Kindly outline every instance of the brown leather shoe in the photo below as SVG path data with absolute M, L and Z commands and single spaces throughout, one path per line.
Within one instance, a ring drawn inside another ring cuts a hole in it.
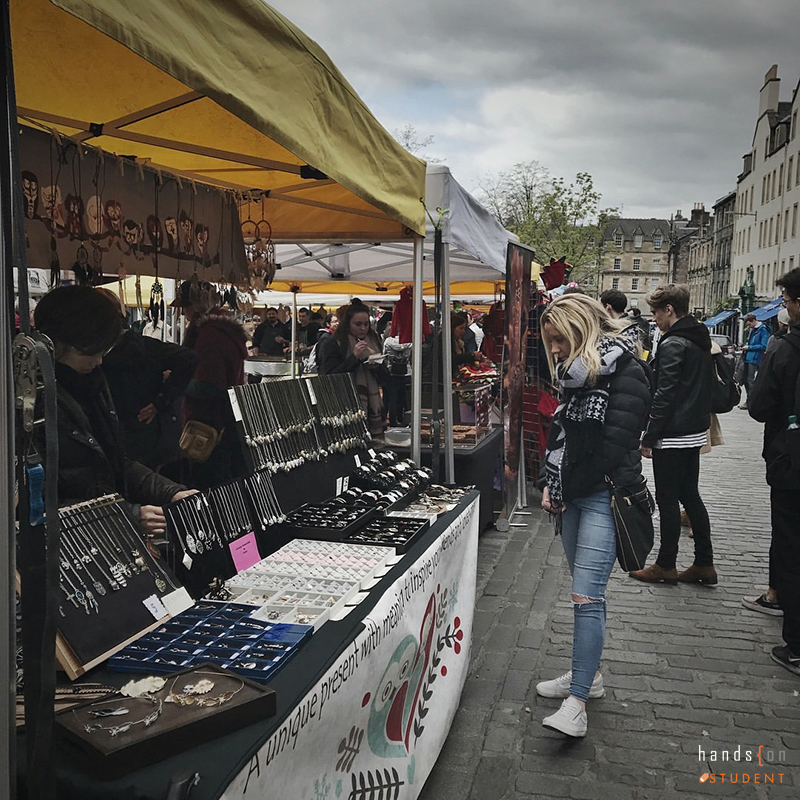
M 718 576 L 714 566 L 699 566 L 694 564 L 677 575 L 677 580 L 681 582 L 692 583 L 698 583 L 711 586 L 718 584 Z
M 641 570 L 632 571 L 628 574 L 633 578 L 645 582 L 650 582 L 654 583 L 661 582 L 672 585 L 676 585 L 679 578 L 676 568 L 668 569 L 664 569 L 656 563 Z

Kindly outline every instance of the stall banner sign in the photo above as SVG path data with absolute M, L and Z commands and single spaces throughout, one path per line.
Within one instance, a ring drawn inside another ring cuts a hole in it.
M 140 274 L 188 278 L 196 271 L 201 279 L 216 282 L 241 281 L 248 275 L 236 200 L 228 193 L 151 169 L 130 158 L 118 157 L 24 126 L 20 139 L 21 184 L 28 266 L 49 271 L 57 261 L 59 268 L 89 275 L 91 283 L 104 274 Z
M 507 514 L 512 514 L 517 504 L 517 482 L 521 460 L 521 444 L 523 409 L 523 394 L 525 385 L 527 344 L 529 323 L 528 317 L 534 252 L 529 248 L 510 242 L 507 249 L 506 282 L 506 335 L 508 344 L 506 349 L 507 371 L 506 379 L 507 393 L 507 414 L 505 420 L 505 506 Z
M 364 627 L 223 793 L 223 800 L 290 798 L 294 800 L 368 800 L 379 797 L 406 800 L 417 798 L 439 755 L 456 712 L 469 667 L 477 565 L 478 505 L 477 498 L 387 590 L 365 620 Z

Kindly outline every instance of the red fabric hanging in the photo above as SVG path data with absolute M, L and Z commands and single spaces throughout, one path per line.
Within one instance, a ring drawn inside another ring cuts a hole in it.
M 404 287 L 400 293 L 400 298 L 396 304 L 391 321 L 390 336 L 398 336 L 401 344 L 412 342 L 413 320 L 413 291 L 411 287 Z M 426 302 L 422 301 L 423 312 L 422 319 L 422 336 L 430 335 L 431 330 Z

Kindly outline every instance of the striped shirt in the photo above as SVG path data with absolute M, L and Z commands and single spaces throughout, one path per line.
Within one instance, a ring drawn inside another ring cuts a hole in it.
M 702 433 L 690 434 L 679 436 L 660 439 L 653 445 L 654 449 L 680 449 L 699 448 L 704 447 L 707 443 L 707 431 Z

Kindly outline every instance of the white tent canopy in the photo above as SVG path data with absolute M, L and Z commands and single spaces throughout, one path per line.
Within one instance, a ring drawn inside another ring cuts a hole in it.
M 507 242 L 517 240 L 516 236 L 502 227 L 453 177 L 448 167 L 441 165 L 427 165 L 425 204 L 434 221 L 439 222 L 439 209 L 446 211 L 441 220 L 443 242 L 449 246 L 449 282 L 504 280 Z M 413 274 L 413 249 L 411 241 L 390 243 L 335 244 L 294 244 L 278 245 L 276 256 L 279 267 L 275 279 L 277 284 L 327 284 L 324 288 L 315 286 L 302 287 L 320 293 L 336 292 L 335 282 L 369 284 L 380 284 L 399 281 L 411 282 Z M 433 280 L 434 225 L 428 218 L 424 248 L 423 281 Z M 343 287 L 343 293 L 350 292 Z

